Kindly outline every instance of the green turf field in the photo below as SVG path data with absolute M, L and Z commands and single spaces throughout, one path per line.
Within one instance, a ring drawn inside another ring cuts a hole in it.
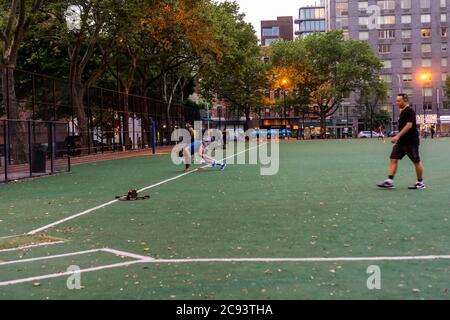
M 43 236 L 65 242 L 23 250 L 0 252 L 0 299 L 312 299 L 450 299 L 450 260 L 385 261 L 359 261 L 360 257 L 381 257 L 450 255 L 450 139 L 423 141 L 422 150 L 428 189 L 423 191 L 407 191 L 408 185 L 415 182 L 413 167 L 407 158 L 401 162 L 396 181 L 397 190 L 378 190 L 374 185 L 385 178 L 391 145 L 376 141 L 315 141 L 280 143 L 280 172 L 274 176 L 261 176 L 258 165 L 231 165 L 223 172 L 209 169 L 184 176 L 144 192 L 152 196 L 150 200 L 128 203 L 118 202 L 45 230 Z M 179 175 L 182 168 L 172 165 L 169 156 L 126 159 L 76 166 L 71 173 L 0 186 L 0 237 L 20 235 L 113 200 L 115 195 L 124 194 L 131 187 L 142 188 Z M 41 279 L 36 277 L 65 272 L 70 265 L 78 265 L 82 269 L 95 269 L 81 275 L 82 290 L 67 290 L 66 283 L 69 275 Z M 381 267 L 381 290 L 367 290 L 367 270 L 372 264 Z M 352 257 L 352 261 L 266 261 L 272 258 L 321 258 L 325 257 Z M 70 256 L 66 254 L 108 248 L 138 255 L 138 257 L 116 255 L 112 252 L 98 251 Z M 14 249 L 14 241 L 22 245 L 25 238 L 0 239 L 0 248 Z M 260 258 L 264 261 L 218 261 L 218 259 L 245 259 Z M 6 282 L 29 278 L 29 282 L 1 285 Z M 190 259 L 213 259 L 213 261 L 194 261 Z

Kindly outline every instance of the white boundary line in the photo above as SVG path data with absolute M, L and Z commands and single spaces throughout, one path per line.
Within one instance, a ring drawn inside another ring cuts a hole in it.
M 33 235 L 68 221 L 72 220 L 76 218 L 106 207 L 116 203 L 118 200 L 116 199 L 79 213 L 60 220 L 37 229 L 31 231 L 26 234 Z M 197 169 L 178 175 L 172 178 L 167 179 L 152 185 L 138 190 L 138 193 L 148 190 L 167 183 L 198 171 L 198 167 Z M 267 142 L 260 144 L 251 148 L 244 150 L 226 158 L 219 160 L 222 161 L 231 158 L 259 147 L 263 145 L 267 144 Z M 204 168 L 208 167 L 208 165 L 203 167 Z
M 285 262 L 299 263 L 302 262 L 355 262 L 378 261 L 419 261 L 442 260 L 450 260 L 450 255 L 431 255 L 427 256 L 406 256 L 376 257 L 347 257 L 325 258 L 222 258 L 200 259 L 158 259 L 150 262 L 155 263 L 162 263 L 166 264 L 175 263 L 234 263 L 262 263 Z
M 0 250 L 0 253 L 7 252 L 17 251 L 22 250 L 39 247 L 44 246 L 46 246 L 60 244 L 64 243 L 64 241 L 58 241 L 54 242 L 46 242 L 38 244 L 32 245 L 22 246 L 17 248 L 5 249 Z
M 65 276 L 69 276 L 73 274 L 84 273 L 114 268 L 123 267 L 139 263 L 144 263 L 148 261 L 136 260 L 135 261 L 119 263 L 84 269 L 77 271 L 72 271 L 57 273 L 50 274 L 46 275 L 20 279 L 2 282 L 0 282 L 0 286 L 5 286 L 18 284 L 22 283 L 31 282 L 53 278 L 61 277 Z
M 101 251 L 114 254 L 114 255 L 124 257 L 128 257 L 139 260 L 155 260 L 155 259 L 148 256 L 144 256 L 132 253 L 117 250 L 108 248 L 103 248 L 105 249 L 101 249 Z
M 20 235 L 10 235 L 12 236 L 8 236 L 0 237 L 0 240 L 12 238 L 19 236 Z
M 33 277 L 19 279 L 0 282 L 0 286 L 5 286 L 59 277 L 68 276 L 77 273 L 84 273 L 128 266 L 141 263 L 144 264 L 160 264 L 183 263 L 241 263 L 245 262 L 260 263 L 287 262 L 297 263 L 302 262 L 346 262 L 385 261 L 421 261 L 444 260 L 450 260 L 450 255 L 429 255 L 427 256 L 402 256 L 380 257 L 347 257 L 325 258 L 228 258 L 206 259 L 162 259 L 160 260 L 149 257 L 132 261 L 106 265 L 84 269 L 77 271 L 63 272 Z M 120 253 L 130 257 L 136 256 L 143 257 L 138 255 L 106 248 L 107 249 L 99 249 L 82 252 L 78 252 L 70 254 L 60 255 L 58 257 L 67 256 L 92 252 L 106 251 L 112 253 Z M 49 257 L 27 259 L 32 261 L 43 260 Z
M 19 260 L 8 261 L 4 262 L 0 262 L 0 266 L 30 262 L 54 259 L 73 256 L 86 254 L 100 252 L 98 251 L 102 251 L 102 249 L 94 249 L 90 250 L 76 252 L 63 254 L 58 255 L 46 256 Z

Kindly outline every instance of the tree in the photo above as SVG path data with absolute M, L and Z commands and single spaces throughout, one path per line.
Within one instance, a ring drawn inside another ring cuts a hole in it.
M 18 54 L 24 38 L 29 29 L 34 17 L 42 4 L 43 0 L 28 1 L 22 0 L 14 0 L 12 1 L 0 1 L 1 6 L 0 10 L 5 13 L 3 21 L 0 20 L 0 37 L 1 41 L 0 52 L 0 69 L 2 69 L 2 95 L 7 99 L 9 107 L 8 115 L 10 119 L 19 119 L 19 111 L 17 107 L 14 83 L 14 69 L 16 65 Z M 10 3 L 9 10 L 5 7 Z
M 273 67 L 288 70 L 293 70 L 292 74 L 294 89 L 298 94 L 309 98 L 310 103 L 313 107 L 311 112 L 320 117 L 322 138 L 326 137 L 326 118 L 334 114 L 338 109 L 343 101 L 365 84 L 377 77 L 382 66 L 381 62 L 367 42 L 344 40 L 342 31 L 337 30 L 325 33 L 317 33 L 290 43 L 282 42 L 276 42 L 273 46 L 270 59 Z
M 448 76 L 447 76 L 444 86 L 444 91 L 447 97 L 450 99 L 450 77 Z
M 185 89 L 197 76 L 202 64 L 206 61 L 215 61 L 221 58 L 226 47 L 221 40 L 221 30 L 216 28 L 212 20 L 215 16 L 216 4 L 207 0 L 182 0 L 172 1 L 164 0 L 158 2 L 146 11 L 146 15 L 142 19 L 142 24 L 146 31 L 146 35 L 148 39 L 146 51 L 149 55 L 144 66 L 144 71 L 138 72 L 144 78 L 141 83 L 147 83 L 146 87 L 159 80 L 160 85 L 160 95 L 166 104 L 166 111 L 167 129 L 170 133 L 172 129 L 171 108 L 178 94 L 183 101 Z
M 390 120 L 389 117 L 385 124 L 386 117 L 385 119 L 386 114 L 380 111 L 380 105 L 386 101 L 388 97 L 388 85 L 384 81 L 379 78 L 374 78 L 373 80 L 362 85 L 359 91 L 359 97 L 357 102 L 360 106 L 364 107 L 364 117 L 366 124 L 370 122 L 370 130 L 373 130 L 374 126 L 378 126 L 387 124 Z
M 117 30 L 123 11 L 123 3 L 111 0 L 60 0 L 47 5 L 44 9 L 49 19 L 47 23 L 55 38 L 52 45 L 66 49 L 69 73 L 68 78 L 71 103 L 76 116 L 76 121 L 83 153 L 87 153 L 87 147 L 92 144 L 92 138 L 89 134 L 89 118 L 85 111 L 88 89 L 96 83 L 105 73 L 112 59 L 117 40 Z
M 215 98 L 224 99 L 229 103 L 231 109 L 236 113 L 245 115 L 248 124 L 252 109 L 255 110 L 262 106 L 264 101 L 264 90 L 268 85 L 267 77 L 264 63 L 261 56 L 260 48 L 257 44 L 257 40 L 252 26 L 244 21 L 244 16 L 239 13 L 239 7 L 234 3 L 225 2 L 219 5 L 216 13 L 215 23 L 218 29 L 222 31 L 222 37 L 224 42 L 228 47 L 222 59 L 218 61 L 209 61 L 203 65 L 200 71 L 200 91 L 202 96 L 209 101 L 213 101 Z
M 27 1 L 23 0 L 3 1 L 0 2 L 0 11 L 5 13 L 0 21 L 0 62 L 2 89 L 2 95 L 6 103 L 5 113 L 9 119 L 20 119 L 20 111 L 16 99 L 14 69 L 16 66 L 19 50 L 26 35 L 35 16 L 44 0 Z M 12 155 L 16 163 L 24 162 L 27 158 L 25 142 L 25 130 L 23 122 L 12 123 L 9 127 L 9 135 L 16 138 L 13 146 Z M 6 6 L 10 3 L 9 10 Z

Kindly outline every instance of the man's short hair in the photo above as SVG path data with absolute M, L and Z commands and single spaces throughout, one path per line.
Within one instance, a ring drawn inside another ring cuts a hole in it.
M 399 93 L 398 96 L 403 98 L 404 101 L 407 102 L 409 101 L 409 96 L 405 93 Z

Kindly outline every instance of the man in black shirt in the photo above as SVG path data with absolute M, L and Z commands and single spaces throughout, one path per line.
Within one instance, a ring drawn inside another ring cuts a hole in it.
M 414 164 L 416 169 L 417 181 L 415 185 L 409 187 L 409 189 L 417 190 L 421 190 L 426 188 L 423 178 L 423 165 L 420 159 L 419 150 L 420 140 L 416 120 L 416 113 L 409 105 L 409 97 L 405 94 L 400 94 L 397 96 L 396 103 L 397 107 L 401 110 L 399 121 L 399 133 L 391 139 L 394 145 L 392 153 L 390 157 L 391 161 L 389 171 L 388 179 L 377 185 L 381 188 L 393 189 L 395 187 L 394 180 L 398 165 L 398 161 L 403 159 L 406 154 Z

